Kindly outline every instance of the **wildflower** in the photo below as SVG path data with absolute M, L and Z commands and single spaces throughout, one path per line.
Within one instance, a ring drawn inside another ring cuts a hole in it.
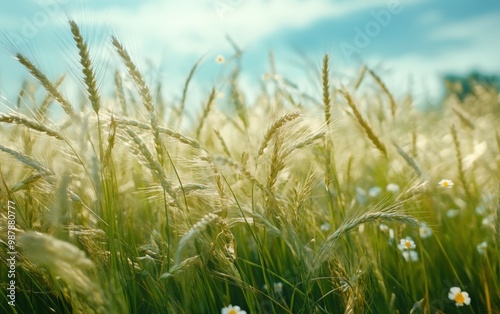
M 356 187 L 356 195 L 357 201 L 361 204 L 365 204 L 366 202 L 366 196 L 367 192 L 363 189 L 359 187 Z
M 438 182 L 438 185 L 444 188 L 452 188 L 454 184 L 451 180 L 447 179 L 442 179 L 442 180 Z
M 380 231 L 385 232 L 389 232 L 389 228 L 388 226 L 384 224 L 380 224 L 379 227 Z
M 276 282 L 278 283 L 273 283 L 273 290 L 275 294 L 282 294 L 283 288 L 283 283 L 281 282 Z M 267 291 L 268 290 L 268 286 L 266 285 L 264 285 L 264 289 Z
M 283 288 L 283 284 L 282 282 L 278 282 L 273 284 L 274 292 L 277 294 L 282 294 Z
M 320 230 L 324 232 L 328 231 L 331 227 L 331 225 L 327 222 L 323 223 L 320 227 Z
M 421 238 L 427 238 L 431 236 L 432 235 L 432 231 L 426 223 L 422 223 L 419 228 L 419 234 Z
M 215 59 L 215 61 L 219 64 L 225 63 L 224 62 L 225 60 L 223 56 L 222 55 L 218 55 Z
M 477 245 L 477 251 L 480 253 L 478 254 L 484 255 L 486 254 L 487 246 L 487 242 L 485 241 Z
M 403 258 L 404 258 L 406 262 L 417 262 L 419 259 L 418 254 L 419 253 L 414 250 L 406 250 L 402 252 Z
M 395 193 L 399 191 L 400 189 L 400 188 L 397 184 L 391 183 L 387 185 L 386 189 L 388 192 L 392 192 Z
M 410 238 L 412 237 L 407 237 L 405 238 L 400 240 L 400 245 L 399 243 L 398 248 L 402 251 L 408 250 L 412 250 L 416 248 L 415 242 Z
M 482 204 L 481 204 L 475 208 L 475 210 L 476 214 L 480 215 L 484 215 L 486 212 L 486 207 Z
M 389 239 L 390 243 L 392 241 L 394 241 L 395 235 L 394 229 L 390 228 L 389 231 Z
M 376 197 L 381 193 L 382 189 L 380 188 L 381 187 L 375 186 L 371 188 L 370 188 L 368 192 L 368 195 L 371 197 Z
M 485 217 L 482 220 L 482 225 L 486 226 L 490 226 L 493 227 L 494 225 L 495 219 L 493 215 L 489 215 Z
M 459 209 L 449 209 L 447 212 L 447 217 L 451 218 L 455 217 L 459 215 L 460 211 Z
M 459 306 L 463 306 L 464 304 L 469 305 L 471 301 L 471 300 L 467 292 L 463 291 L 458 287 L 453 287 L 449 289 L 451 290 L 448 294 L 448 298 L 451 300 L 455 301 L 455 305 L 458 307 Z
M 242 310 L 241 309 L 239 306 L 232 306 L 231 304 L 227 307 L 222 308 L 221 313 L 222 314 L 246 314 L 246 311 Z

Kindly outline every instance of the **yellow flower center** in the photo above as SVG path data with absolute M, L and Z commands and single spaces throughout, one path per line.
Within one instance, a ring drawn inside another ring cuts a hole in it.
M 448 187 L 449 184 L 448 181 L 445 181 L 442 183 L 443 187 Z
M 405 247 L 408 249 L 412 248 L 411 247 L 411 245 L 410 241 L 406 241 L 405 243 Z
M 465 299 L 462 293 L 460 292 L 456 294 L 455 297 L 455 301 L 460 304 L 463 304 L 465 300 Z

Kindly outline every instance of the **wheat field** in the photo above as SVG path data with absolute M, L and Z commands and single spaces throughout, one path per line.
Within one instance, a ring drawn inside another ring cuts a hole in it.
M 290 88 L 285 78 L 272 71 L 264 77 L 260 93 L 251 104 L 239 83 L 241 50 L 226 60 L 216 60 L 231 70 L 225 82 L 229 89 L 225 96 L 214 86 L 200 108 L 188 108 L 189 84 L 197 65 L 191 69 L 179 102 L 171 103 L 162 100 L 161 82 L 149 83 L 118 37 L 108 39 L 118 67 L 114 75 L 114 98 L 103 97 L 90 47 L 74 20 L 67 24 L 77 50 L 81 82 L 71 82 L 64 76 L 52 81 L 22 52 L 14 55 L 30 77 L 16 100 L 3 101 L 0 116 L 0 202 L 1 272 L 2 280 L 1 313 L 442 313 L 500 313 L 500 96 L 497 89 L 473 82 L 474 91 L 462 100 L 451 91 L 437 110 L 416 109 L 411 94 L 396 98 L 373 69 L 362 67 L 357 78 L 341 87 L 333 83 L 329 56 L 325 54 L 317 76 L 318 95 L 303 95 Z M 63 82 L 79 87 L 86 98 L 72 102 L 60 87 Z M 15 244 L 15 278 L 11 275 L 10 244 Z M 189 123 L 187 111 L 192 110 L 197 118 Z

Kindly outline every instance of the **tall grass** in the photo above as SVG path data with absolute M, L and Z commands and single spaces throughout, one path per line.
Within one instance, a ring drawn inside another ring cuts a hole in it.
M 27 57 L 17 53 L 16 58 L 34 79 L 25 84 L 40 84 L 48 95 L 33 108 L 24 104 L 21 92 L 16 107 L 0 114 L 2 141 L 0 146 L 1 204 L 0 232 L 3 242 L 7 231 L 7 201 L 16 202 L 18 245 L 16 307 L 10 307 L 2 293 L 1 312 L 26 313 L 218 313 L 227 305 L 236 304 L 249 313 L 500 313 L 500 235 L 499 201 L 500 163 L 498 91 L 479 87 L 462 102 L 451 94 L 437 112 L 424 112 L 395 97 L 376 73 L 364 66 L 353 86 L 332 87 L 328 56 L 324 57 L 319 84 L 323 93 L 306 97 L 324 106 L 320 107 L 294 101 L 299 97 L 288 90 L 284 80 L 275 81 L 272 89 L 263 89 L 255 104 L 248 104 L 237 80 L 243 51 L 236 49 L 233 61 L 220 66 L 235 67 L 228 78 L 230 98 L 221 100 L 213 87 L 192 129 L 182 132 L 169 122 L 185 115 L 189 87 L 198 63 L 190 70 L 180 103 L 170 105 L 171 117 L 158 114 L 162 95 L 155 96 L 140 70 L 119 40 L 113 36 L 110 43 L 125 69 L 114 74 L 116 99 L 102 99 L 85 38 L 74 21 L 69 22 L 78 53 L 86 102 L 80 111 L 59 90 L 63 77 L 53 84 Z M 459 308 L 447 297 L 451 287 L 459 287 L 470 294 L 471 304 Z M 66 115 L 54 117 L 47 112 L 52 99 L 61 105 Z M 1 277 L 5 279 L 7 270 L 7 247 L 1 244 Z M 363 93 L 365 84 L 377 84 L 381 94 Z M 449 189 L 438 185 L 443 178 L 456 183 Z M 383 94 L 390 100 L 387 105 L 376 100 Z M 122 84 L 127 75 L 134 85 Z M 364 79 L 367 70 L 374 82 Z M 221 108 L 236 107 L 235 113 Z

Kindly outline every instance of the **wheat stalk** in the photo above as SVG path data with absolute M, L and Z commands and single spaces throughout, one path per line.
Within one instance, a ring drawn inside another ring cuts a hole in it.
M 18 53 L 16 55 L 17 60 L 29 71 L 31 75 L 37 79 L 42 85 L 52 96 L 55 100 L 59 102 L 66 114 L 71 117 L 76 117 L 76 113 L 71 105 L 59 92 L 54 84 L 52 84 L 48 78 L 32 63 L 25 57 L 22 54 Z
M 357 90 L 361 84 L 363 80 L 367 70 L 367 67 L 363 65 L 357 78 L 354 85 L 354 90 Z
M 190 138 L 172 130 L 167 128 L 162 127 L 158 127 L 158 132 L 169 136 L 183 143 L 188 145 L 197 150 L 202 149 L 200 143 L 194 139 Z M 120 124 L 124 124 L 124 125 L 137 127 L 141 129 L 147 130 L 151 130 L 151 126 L 148 125 L 135 120 L 123 117 L 118 117 L 114 120 Z
M 329 236 L 327 238 L 319 251 L 320 252 L 315 262 L 316 268 L 320 267 L 322 263 L 326 261 L 333 254 L 333 249 L 340 237 L 348 233 L 356 228 L 360 225 L 366 223 L 380 220 L 389 221 L 396 221 L 414 226 L 418 226 L 419 224 L 418 220 L 411 216 L 389 211 L 377 211 L 375 212 L 369 212 L 350 219 L 344 222 Z M 399 204 L 394 204 L 391 209 L 393 210 Z
M 7 147 L 0 144 L 0 150 L 1 150 L 11 155 L 21 162 L 33 168 L 38 171 L 38 172 L 44 176 L 50 177 L 50 176 L 54 175 L 54 172 L 48 168 L 47 168 L 39 163 L 28 156 L 20 152 Z
M 86 257 L 84 252 L 72 244 L 55 238 L 51 235 L 30 231 L 20 235 L 18 240 L 24 256 L 33 264 L 45 267 L 54 277 L 58 278 L 66 283 L 69 289 L 76 292 L 86 300 L 88 310 L 91 309 L 97 313 L 106 313 L 103 292 L 98 284 L 96 284 L 97 277 L 93 271 L 95 267 L 91 260 Z M 75 300 L 75 305 L 79 303 Z
M 179 242 L 177 249 L 174 256 L 174 264 L 178 266 L 181 262 L 182 255 L 187 246 L 191 243 L 194 238 L 207 228 L 207 226 L 219 221 L 220 217 L 214 213 L 210 213 L 205 215 L 201 220 L 194 224 L 191 228 L 187 233 L 183 235 Z
M 275 136 L 274 147 L 273 152 L 271 157 L 271 161 L 269 173 L 268 177 L 267 188 L 272 194 L 276 183 L 279 172 L 285 167 L 284 159 L 282 155 L 281 149 L 283 144 L 283 138 L 278 131 Z
M 48 93 L 43 100 L 39 108 L 38 109 L 37 113 L 40 118 L 40 119 L 44 119 L 46 117 L 46 113 L 49 107 L 49 106 L 54 98 L 51 93 Z M 54 86 L 56 89 L 59 88 L 63 81 L 64 81 L 65 75 L 63 75 L 55 82 Z
M 274 195 L 254 176 L 250 173 L 246 167 L 240 163 L 229 158 L 221 156 L 216 156 L 213 162 L 217 162 L 228 165 L 232 168 L 239 171 L 240 172 L 250 181 L 254 184 L 263 192 L 268 196 L 274 199 Z
M 374 79 L 383 91 L 387 96 L 389 100 L 389 103 L 392 117 L 394 117 L 396 113 L 396 103 L 393 96 L 390 92 L 387 87 L 378 75 L 372 70 L 368 68 L 369 73 Z
M 177 201 L 177 197 L 170 183 L 168 182 L 166 174 L 164 169 L 159 162 L 155 160 L 143 141 L 136 133 L 129 128 L 125 128 L 127 133 L 137 146 L 138 150 L 147 162 L 147 166 L 153 173 L 153 174 L 157 179 L 162 187 L 169 195 L 174 201 L 177 207 L 181 208 Z
M 116 37 L 112 36 L 112 43 L 120 57 L 121 57 L 124 63 L 128 70 L 129 74 L 132 78 L 138 89 L 144 106 L 149 113 L 154 111 L 152 94 L 144 79 L 142 75 L 132 60 L 130 56 L 126 50 Z
M 16 184 L 11 188 L 10 192 L 13 193 L 20 190 L 28 188 L 27 187 L 27 186 L 35 182 L 43 176 L 39 173 L 35 173 L 35 174 L 29 176 L 24 179 Z
M 325 119 L 326 122 L 328 127 L 330 127 L 331 115 L 331 100 L 330 96 L 329 71 L 329 57 L 326 53 L 323 59 L 322 76 L 322 83 L 323 103 L 324 107 Z
M 258 151 L 258 156 L 256 157 L 260 157 L 263 153 L 265 149 L 268 145 L 270 141 L 275 134 L 282 127 L 287 123 L 296 119 L 300 116 L 300 112 L 296 111 L 294 111 L 284 115 L 275 121 L 268 129 L 265 134 L 264 138 Z
M 155 148 L 160 164 L 163 164 L 163 151 L 164 147 L 160 135 L 161 132 L 155 111 L 152 94 L 150 89 L 146 83 L 143 76 L 140 72 L 123 46 L 114 35 L 112 38 L 112 43 L 118 53 L 127 67 L 129 73 L 138 89 L 144 106 L 150 115 L 150 120 L 151 128 L 153 132 Z
M 184 111 L 186 99 L 187 99 L 187 94 L 189 86 L 190 83 L 195 73 L 197 68 L 203 59 L 201 57 L 193 66 L 190 71 L 187 78 L 183 88 L 182 96 L 178 114 L 180 118 L 181 117 Z
M 341 91 L 345 98 L 349 106 L 352 110 L 358 122 L 361 126 L 365 132 L 365 133 L 379 151 L 387 158 L 387 150 L 385 146 L 376 135 L 366 120 L 362 116 L 353 100 L 351 96 L 347 90 L 343 90 Z
M 58 132 L 43 125 L 33 120 L 23 116 L 14 114 L 10 114 L 8 115 L 0 113 L 0 122 L 13 123 L 20 125 L 23 125 L 31 129 L 41 132 L 46 133 L 46 134 L 59 140 L 63 140 L 63 138 Z
M 218 130 L 214 130 L 215 133 L 222 147 L 225 154 L 229 157 L 231 157 L 231 154 L 224 139 Z
M 470 192 L 469 192 L 465 174 L 462 160 L 462 156 L 459 139 L 458 140 L 458 135 L 454 124 L 450 129 L 453 141 L 455 148 L 457 161 L 457 165 L 459 176 L 465 191 L 465 192 L 469 198 L 470 196 Z
M 93 70 L 88 48 L 87 44 L 85 43 L 81 34 L 78 26 L 75 21 L 69 20 L 71 31 L 73 35 L 74 40 L 78 49 L 80 58 L 80 63 L 82 66 L 82 70 L 84 78 L 84 82 L 87 88 L 88 96 L 92 106 L 94 112 L 98 114 L 100 107 L 100 97 L 97 86 L 94 70 Z
M 215 99 L 216 91 L 215 87 L 213 87 L 208 100 L 207 104 L 204 109 L 198 126 L 195 133 L 196 135 L 196 137 L 198 140 L 205 121 L 213 105 Z
M 311 135 L 307 137 L 302 140 L 295 142 L 291 146 L 284 150 L 282 156 L 285 157 L 289 155 L 296 150 L 304 147 L 310 145 L 316 141 L 320 139 L 324 139 L 326 135 L 326 132 L 322 131 Z
M 396 148 L 398 152 L 412 169 L 414 170 L 419 177 L 423 175 L 423 173 L 422 171 L 416 162 L 412 157 L 396 144 L 394 142 L 393 144 Z
M 117 71 L 116 70 L 114 78 L 115 82 L 115 93 L 118 100 L 121 105 L 122 110 L 124 115 L 127 116 L 128 114 L 127 103 L 124 92 L 123 83 L 122 79 L 119 72 Z

